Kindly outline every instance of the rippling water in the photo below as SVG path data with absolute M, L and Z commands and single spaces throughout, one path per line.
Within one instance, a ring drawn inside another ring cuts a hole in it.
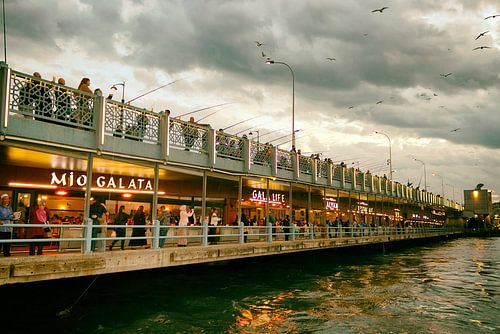
M 69 307 L 90 281 L 86 279 L 54 282 L 2 290 L 12 299 L 12 293 L 17 295 L 6 315 L 11 316 L 26 308 L 29 314 L 16 330 L 51 329 L 55 332 L 74 333 L 469 333 L 473 332 L 500 333 L 500 238 L 465 238 L 444 242 L 439 242 L 382 254 L 380 249 L 358 250 L 345 250 L 338 252 L 307 253 L 262 259 L 243 263 L 193 267 L 144 273 L 132 273 L 99 278 L 89 291 L 65 318 L 54 317 L 57 312 Z

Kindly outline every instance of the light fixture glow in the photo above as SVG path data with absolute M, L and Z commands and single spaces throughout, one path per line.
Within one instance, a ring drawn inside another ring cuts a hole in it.
M 118 189 L 97 188 L 96 188 L 92 187 L 90 191 L 97 192 L 103 192 L 120 193 L 124 193 L 124 190 Z M 128 189 L 127 188 L 126 193 L 137 194 L 150 194 L 150 195 L 154 194 L 154 191 L 138 190 L 132 190 Z M 165 191 L 158 191 L 157 194 L 160 195 L 165 195 Z M 81 189 L 86 191 L 86 187 L 82 187 Z
M 7 184 L 11 187 L 18 187 L 31 188 L 50 189 L 55 189 L 58 187 L 54 185 L 42 184 L 23 183 L 17 182 L 10 182 Z

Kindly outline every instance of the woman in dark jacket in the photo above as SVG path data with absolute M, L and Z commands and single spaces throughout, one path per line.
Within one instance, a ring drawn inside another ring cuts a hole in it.
M 115 228 L 116 233 L 116 237 L 125 237 L 126 235 L 126 228 L 125 226 L 130 216 L 124 212 L 125 206 L 124 205 L 120 206 L 119 211 L 116 215 L 114 221 L 114 225 L 122 225 L 125 227 L 119 227 Z M 113 241 L 109 247 L 110 252 L 111 251 L 114 245 L 119 240 L 113 240 Z M 124 249 L 125 241 L 123 238 L 121 241 L 120 239 L 121 245 L 121 250 L 123 250 Z
M 130 246 L 142 246 L 146 245 L 146 228 L 144 227 L 134 227 L 137 225 L 141 226 L 142 225 L 146 225 L 146 217 L 144 213 L 144 206 L 141 205 L 136 212 L 133 217 L 134 226 L 132 234 L 132 237 L 144 237 L 144 239 L 134 239 L 130 240 L 129 245 Z

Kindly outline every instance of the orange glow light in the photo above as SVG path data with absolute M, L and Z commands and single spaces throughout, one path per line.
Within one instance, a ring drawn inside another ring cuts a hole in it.
M 131 198 L 132 196 L 132 194 L 126 193 L 121 196 L 124 198 Z
M 63 196 L 67 195 L 69 193 L 65 190 L 59 190 L 55 192 L 56 195 Z
M 55 189 L 58 187 L 54 185 L 42 184 L 38 184 L 24 183 L 14 182 L 10 182 L 7 184 L 11 187 L 17 187 L 32 188 L 51 189 Z

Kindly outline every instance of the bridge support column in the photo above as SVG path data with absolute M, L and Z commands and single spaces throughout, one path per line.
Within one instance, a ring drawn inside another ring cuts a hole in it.
M 152 234 L 153 238 L 152 243 L 152 248 L 154 249 L 158 249 L 159 247 L 160 228 L 160 221 L 155 219 L 153 221 L 153 229 Z M 156 211 L 155 209 L 154 211 Z

